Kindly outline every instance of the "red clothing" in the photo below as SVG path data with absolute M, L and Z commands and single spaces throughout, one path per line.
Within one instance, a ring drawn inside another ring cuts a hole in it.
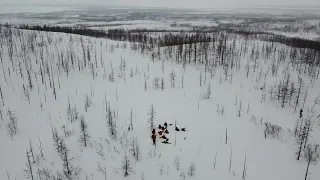
M 156 134 L 154 134 L 150 137 L 153 139 L 156 139 Z

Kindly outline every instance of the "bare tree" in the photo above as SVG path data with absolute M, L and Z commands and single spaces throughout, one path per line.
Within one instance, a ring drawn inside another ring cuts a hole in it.
M 154 77 L 154 79 L 153 84 L 155 89 L 159 89 L 160 87 L 160 83 L 159 85 L 160 78 L 158 77 Z
M 225 140 L 225 144 L 227 144 L 228 140 L 228 129 L 226 127 Z
M 87 112 L 88 108 L 91 106 L 92 102 L 88 94 L 86 94 L 85 97 L 85 112 Z
M 184 75 L 182 75 L 181 80 L 181 86 L 183 90 L 184 88 Z
M 4 106 L 4 98 L 1 86 L 0 87 L 0 95 L 2 102 L 2 106 Z
M 7 125 L 8 134 L 10 135 L 11 139 L 12 140 L 13 140 L 13 136 L 15 136 L 17 134 L 18 130 L 18 120 L 13 111 L 9 109 L 8 110 L 7 114 L 9 117 L 9 123 Z
M 177 170 L 180 170 L 180 160 L 179 156 L 176 156 L 174 162 L 174 164 Z
M 207 91 L 205 97 L 206 99 L 210 99 L 212 93 L 211 90 L 211 85 L 210 82 L 207 88 Z
M 40 154 L 43 159 L 44 155 L 41 141 L 39 134 L 38 133 L 39 146 Z
M 231 169 L 232 163 L 232 159 L 233 155 L 232 146 L 231 149 L 230 155 L 229 166 L 229 172 Z
M 147 81 L 147 77 L 146 79 L 145 77 L 144 86 L 145 91 L 147 91 L 148 87 Z
M 173 69 L 172 72 L 170 74 L 170 79 L 171 87 L 173 87 L 174 89 L 175 85 L 176 75 Z
M 246 179 L 247 167 L 246 160 L 247 162 L 246 154 L 245 156 L 244 164 L 243 168 L 242 179 L 245 180 Z
M 314 107 L 320 103 L 320 97 L 319 96 L 315 98 L 313 102 L 314 102 L 313 107 L 312 105 L 311 111 L 313 111 Z
M 113 116 L 110 112 L 111 112 L 110 110 L 109 115 L 109 119 L 108 124 L 110 136 L 114 139 L 117 139 L 117 128 L 116 123 L 115 112 Z
M 215 156 L 214 163 L 214 171 L 216 168 L 217 156 L 217 151 Z
M 71 158 L 69 154 L 69 150 L 63 140 L 62 142 L 60 156 L 63 162 L 63 175 L 66 179 L 70 180 L 75 179 L 78 177 L 81 170 L 80 167 L 74 166 L 72 163 L 72 161 L 76 158 Z
M 304 108 L 305 104 L 308 94 L 308 86 L 307 89 L 306 89 L 303 103 L 302 110 Z
M 240 101 L 239 106 L 238 113 L 238 117 L 241 117 L 242 105 L 242 101 Z
M 265 124 L 264 135 L 266 139 L 269 135 L 270 136 L 273 138 L 275 138 L 280 139 L 282 135 L 282 128 L 279 126 L 275 124 L 271 124 L 270 122 L 266 122 L 265 121 L 264 126 Z
M 133 130 L 133 114 L 132 109 L 131 107 L 130 114 L 130 122 L 131 130 Z
M 294 112 L 296 112 L 296 110 L 299 104 L 300 104 L 300 99 L 302 90 L 304 83 L 303 85 L 303 81 L 301 77 L 298 77 L 298 80 L 299 86 L 297 90 L 297 94 L 296 92 L 297 96 L 296 97 L 295 108 Z
M 0 108 L 0 116 L 2 122 L 3 120 L 3 111 L 1 107 Z
M 125 154 L 124 159 L 123 159 L 121 168 L 123 172 L 125 177 L 129 175 L 129 173 L 133 171 L 130 160 L 128 158 L 127 154 Z
M 163 91 L 165 87 L 164 80 L 163 76 L 161 80 L 161 90 Z
M 311 163 L 312 162 L 316 162 L 319 157 L 319 145 L 317 144 L 308 144 L 305 149 L 304 152 L 304 158 L 307 160 L 308 164 L 307 162 L 307 167 L 305 175 L 305 180 L 307 180 L 307 178 L 309 171 L 309 167 Z
M 52 127 L 53 140 L 53 144 L 56 151 L 57 150 L 58 153 L 61 153 L 62 151 L 62 147 L 63 149 L 62 145 L 64 145 L 64 141 L 63 137 L 59 136 L 58 131 L 57 133 L 57 129 Z
M 33 180 L 34 180 L 34 178 L 32 166 L 30 159 L 30 157 L 28 151 L 26 151 L 27 157 L 26 169 L 24 170 L 26 178 Z
M 141 158 L 141 150 L 140 145 L 136 137 L 135 153 L 135 157 L 136 161 L 139 161 Z
M 106 166 L 101 166 L 101 165 L 99 162 L 97 166 L 99 172 L 103 173 L 104 177 L 105 180 L 107 180 L 107 171 Z
M 130 150 L 130 151 L 137 161 L 139 161 L 141 155 L 141 151 L 139 143 L 137 139 L 137 138 L 132 137 L 131 140 L 130 147 L 131 145 Z
M 115 77 L 114 73 L 115 74 L 113 69 L 111 65 L 111 71 L 109 75 L 109 81 L 111 82 L 115 82 L 115 80 L 114 75 Z
M 304 132 L 305 139 L 304 137 L 304 148 L 306 148 L 306 145 L 308 141 L 310 134 L 310 133 L 312 130 L 311 117 L 308 117 L 305 121 L 304 128 L 302 129 L 306 130 Z
M 88 124 L 85 122 L 84 117 L 85 116 L 81 116 L 80 127 L 80 135 L 79 142 L 86 147 L 87 147 L 88 144 L 91 137 L 90 136 L 88 132 Z
M 162 175 L 163 175 L 164 170 L 163 167 L 163 163 L 160 167 L 159 171 L 161 176 Z
M 33 149 L 31 142 L 31 140 L 29 137 L 29 149 L 33 162 L 34 164 L 35 162 L 35 161 Z
M 185 180 L 186 178 L 186 176 L 184 172 L 183 171 L 180 175 L 181 178 L 182 176 L 182 180 Z
M 302 129 L 302 127 L 300 127 L 299 133 L 297 137 L 296 138 L 297 149 L 296 153 L 297 157 L 297 160 L 300 160 L 301 153 L 303 149 L 303 145 L 305 140 L 305 134 L 304 136 L 305 128 Z
M 155 113 L 154 107 L 152 104 L 148 114 L 149 115 L 148 124 L 151 130 L 154 129 L 155 125 L 154 127 L 155 116 L 156 112 Z
M 189 167 L 188 172 L 189 177 L 191 177 L 195 175 L 196 166 L 194 162 L 192 162 Z

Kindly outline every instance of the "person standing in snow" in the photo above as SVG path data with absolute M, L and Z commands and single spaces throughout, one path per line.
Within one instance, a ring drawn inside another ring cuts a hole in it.
M 303 109 L 301 109 L 300 112 L 299 118 L 302 118 L 303 114 Z
M 151 138 L 152 138 L 153 142 L 153 145 L 155 145 L 156 141 L 156 134 L 153 134 Z

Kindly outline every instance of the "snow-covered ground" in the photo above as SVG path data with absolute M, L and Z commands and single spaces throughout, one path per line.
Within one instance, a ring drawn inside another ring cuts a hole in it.
M 298 74 L 289 59 L 279 63 L 278 75 L 272 76 L 271 61 L 258 57 L 258 65 L 250 61 L 250 54 L 242 55 L 238 69 L 215 68 L 211 71 L 206 71 L 202 65 L 188 65 L 184 68 L 168 57 L 152 62 L 150 54 L 144 54 L 130 49 L 130 43 L 58 33 L 51 33 L 27 31 L 21 31 L 20 37 L 13 33 L 13 59 L 9 56 L 10 44 L 7 36 L 0 35 L 1 68 L 0 85 L 2 93 L 0 105 L 2 117 L 0 121 L 1 142 L 0 155 L 0 179 L 20 179 L 27 178 L 27 153 L 30 157 L 34 179 L 46 179 L 44 172 L 49 172 L 51 178 L 65 170 L 62 159 L 54 146 L 52 129 L 56 128 L 58 132 L 63 138 L 69 151 L 69 161 L 72 166 L 81 168 L 80 174 L 73 179 L 175 179 L 266 180 L 302 180 L 308 163 L 302 156 L 299 162 L 295 154 L 297 147 L 293 131 L 296 121 L 299 117 L 300 108 L 304 109 L 304 117 L 308 117 L 307 109 L 314 109 L 312 120 L 313 130 L 308 142 L 320 143 L 320 133 L 318 114 L 320 109 L 313 101 L 319 94 L 320 81 L 317 79 L 311 84 L 309 76 L 303 74 L 304 91 L 308 90 L 304 105 L 300 104 L 295 114 L 293 106 L 281 108 L 280 103 L 270 100 L 269 91 L 276 82 L 282 81 L 285 73 L 289 72 L 292 81 L 298 85 Z M 156 146 L 152 145 L 149 121 L 151 107 L 154 107 L 155 127 L 166 122 L 170 124 L 168 137 L 171 144 L 163 144 L 158 137 Z M 87 148 L 79 143 L 81 115 L 88 125 L 88 133 L 91 137 Z M 279 139 L 269 137 L 265 138 L 264 132 L 267 121 L 282 128 Z M 10 139 L 7 127 L 10 121 L 9 110 L 13 112 L 17 120 L 18 133 Z M 310 180 L 320 178 L 319 164 L 311 163 L 309 171 Z M 125 154 L 130 161 L 132 170 L 126 178 L 121 168 Z M 116 136 L 111 136 L 107 118 L 109 107 L 116 127 Z M 132 154 L 132 139 L 137 139 L 141 151 L 138 161 Z M 163 28 L 157 26 L 157 22 L 133 21 L 134 27 L 148 27 Z M 79 113 L 78 118 L 72 123 L 69 118 L 68 105 Z M 164 90 L 153 87 L 156 78 L 164 82 Z M 234 44 L 239 50 L 245 40 L 239 37 Z M 262 52 L 262 41 L 249 44 Z M 190 166 L 193 162 L 195 166 L 195 175 L 189 176 Z M 180 128 L 185 127 L 185 132 L 174 131 L 174 123 Z M 85 110 L 86 95 L 91 102 L 89 108 Z M 175 75 L 174 88 L 171 79 L 173 71 Z M 34 164 L 30 148 L 30 141 L 33 148 Z M 130 115 L 132 109 L 132 130 L 127 129 L 131 126 Z M 207 99 L 203 98 L 209 91 L 211 96 Z M 180 163 L 177 169 L 177 158 Z M 28 48 L 23 51 L 24 44 Z M 242 176 L 245 168 L 245 178 Z M 277 44 L 281 48 L 286 46 Z

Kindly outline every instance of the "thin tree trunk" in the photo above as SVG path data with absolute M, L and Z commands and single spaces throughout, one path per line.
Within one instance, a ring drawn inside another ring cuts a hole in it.
M 305 176 L 305 180 L 307 180 L 307 179 L 309 168 L 311 161 L 309 159 L 308 163 Z

